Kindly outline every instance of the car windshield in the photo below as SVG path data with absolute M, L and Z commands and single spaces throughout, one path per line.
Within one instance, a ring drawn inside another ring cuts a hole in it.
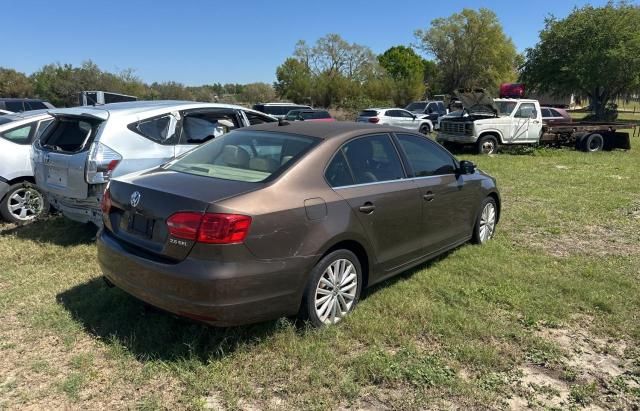
M 238 130 L 218 138 L 191 151 L 179 158 L 164 165 L 163 168 L 170 170 L 197 175 L 228 180 L 248 182 L 260 182 L 268 179 L 283 172 L 297 159 L 313 147 L 320 139 L 310 137 L 269 132 Z
M 506 116 L 511 114 L 515 108 L 517 104 L 517 102 L 509 101 L 495 101 L 495 104 L 498 109 L 498 114 L 502 116 Z
M 416 102 L 409 104 L 405 109 L 409 111 L 423 111 L 426 107 L 427 103 L 425 102 Z

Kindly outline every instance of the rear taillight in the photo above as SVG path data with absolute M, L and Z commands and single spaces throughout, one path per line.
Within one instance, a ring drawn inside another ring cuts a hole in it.
M 377 123 L 379 122 L 379 118 L 375 117 L 370 117 L 368 120 L 368 122 L 373 123 Z
M 167 221 L 169 232 L 172 237 L 196 241 L 201 243 L 218 244 L 226 244 L 241 243 L 245 238 L 251 224 L 251 217 L 243 215 L 214 213 L 209 213 L 179 212 L 170 216 Z
M 101 202 L 101 209 L 104 217 L 105 216 L 109 214 L 112 205 L 109 188 L 107 187 L 103 194 Z
M 94 184 L 105 183 L 109 181 L 114 170 L 121 161 L 122 157 L 118 152 L 103 144 L 98 142 L 92 144 L 87 161 L 86 174 L 86 181 L 90 184 Z

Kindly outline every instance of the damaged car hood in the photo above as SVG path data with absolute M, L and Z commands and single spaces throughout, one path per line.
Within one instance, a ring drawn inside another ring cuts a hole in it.
M 493 98 L 486 94 L 485 89 L 475 89 L 471 90 L 459 90 L 455 92 L 456 97 L 460 100 L 464 108 L 470 115 L 475 114 L 491 114 L 497 116 L 498 114 L 498 109 L 494 102 Z

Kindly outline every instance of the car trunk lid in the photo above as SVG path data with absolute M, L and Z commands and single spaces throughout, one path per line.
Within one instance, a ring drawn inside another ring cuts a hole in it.
M 211 208 L 211 204 L 242 193 L 258 189 L 262 184 L 224 180 L 161 169 L 156 169 L 113 180 L 110 184 L 109 192 L 111 207 L 105 218 L 105 227 L 118 239 L 147 254 L 147 258 L 180 261 L 187 257 L 194 245 L 195 241 L 171 237 L 166 220 L 177 212 L 187 212 L 204 213 Z

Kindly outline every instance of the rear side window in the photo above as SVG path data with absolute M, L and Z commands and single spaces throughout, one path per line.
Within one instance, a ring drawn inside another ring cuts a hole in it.
M 387 134 L 371 136 L 361 137 L 351 141 L 345 145 L 342 149 L 356 184 L 386 181 L 394 180 L 403 178 L 404 174 L 400 160 L 393 144 Z
M 165 169 L 202 176 L 236 181 L 251 182 L 261 182 L 286 170 L 298 158 L 308 151 L 319 141 L 315 138 L 266 132 L 238 130 L 216 139 L 189 152 L 185 155 L 165 165 Z
M 549 111 L 553 117 L 563 117 L 563 115 L 557 111 L 553 109 L 549 109 Z
M 17 144 L 26 145 L 30 143 L 30 138 L 32 131 L 34 127 L 34 122 L 26 125 L 7 131 L 1 134 L 0 135 L 1 138 L 5 139 Z
M 281 116 L 285 116 L 289 111 L 299 109 L 307 109 L 310 107 L 302 106 L 291 105 L 283 106 L 273 106 L 265 105 L 261 111 L 267 114 Z
M 453 158 L 436 144 L 424 137 L 405 134 L 398 134 L 397 137 L 406 155 L 410 165 L 416 177 L 432 176 L 437 175 L 451 174 L 455 173 L 455 164 Z
M 542 117 L 546 117 L 544 118 L 550 117 L 552 116 L 550 110 L 548 109 L 543 109 L 545 108 L 541 109 L 541 113 Z
M 43 102 L 35 101 L 31 101 L 29 102 L 25 102 L 25 106 L 26 104 L 28 106 L 28 110 L 36 110 L 45 109 L 47 108 L 45 104 Z
M 328 112 L 324 111 L 306 112 L 302 111 L 301 114 L 302 118 L 306 120 L 311 119 L 324 119 L 331 118 L 331 117 Z
M 90 142 L 93 131 L 99 123 L 92 123 L 83 119 L 75 118 L 67 118 L 61 117 L 56 120 L 46 129 L 41 138 L 41 146 L 53 149 L 57 151 L 70 152 L 77 152 L 87 148 Z
M 172 115 L 168 114 L 133 123 L 128 126 L 129 129 L 151 140 L 160 144 L 167 145 L 175 144 L 175 137 L 176 119 Z
M 325 173 L 325 177 L 330 186 L 335 188 L 336 187 L 346 186 L 355 184 L 354 180 L 345 157 L 343 151 L 343 150 L 338 151 L 329 165 Z

